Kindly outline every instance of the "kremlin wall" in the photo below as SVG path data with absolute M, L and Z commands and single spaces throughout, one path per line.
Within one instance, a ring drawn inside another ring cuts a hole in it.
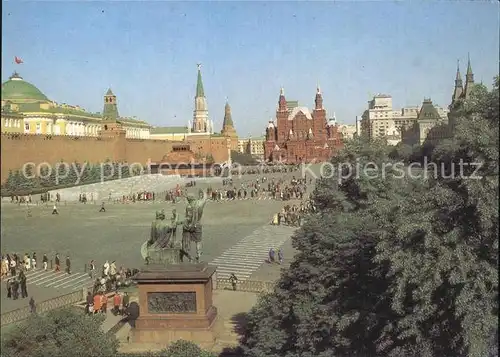
M 5 182 L 11 170 L 19 170 L 27 163 L 54 165 L 59 162 L 100 163 L 105 161 L 147 164 L 165 162 L 172 164 L 209 162 L 222 163 L 228 161 L 231 150 L 236 150 L 238 143 L 238 138 L 232 121 L 230 105 L 226 103 L 223 127 L 220 134 L 214 132 L 209 120 L 206 99 L 204 93 L 200 67 L 198 73 L 194 116 L 190 135 L 186 135 L 182 141 L 176 140 L 154 139 L 148 135 L 151 127 L 141 120 L 119 117 L 116 97 L 110 89 L 105 95 L 103 113 L 89 113 L 78 107 L 57 104 L 51 101 L 33 85 L 25 81 L 16 73 L 9 80 L 2 84 L 2 97 L 1 120 L 2 128 L 1 141 L 1 182 Z

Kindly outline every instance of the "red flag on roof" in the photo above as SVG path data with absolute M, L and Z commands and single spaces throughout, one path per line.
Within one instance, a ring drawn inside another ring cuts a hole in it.
M 16 64 L 22 64 L 23 62 L 24 61 L 20 58 L 16 56 L 15 56 L 14 60 Z

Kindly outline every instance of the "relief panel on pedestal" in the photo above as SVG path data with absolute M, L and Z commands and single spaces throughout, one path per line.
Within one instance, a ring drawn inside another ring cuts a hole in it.
M 197 309 L 196 302 L 196 292 L 151 292 L 147 294 L 148 312 L 152 314 L 166 314 L 189 313 L 196 313 Z

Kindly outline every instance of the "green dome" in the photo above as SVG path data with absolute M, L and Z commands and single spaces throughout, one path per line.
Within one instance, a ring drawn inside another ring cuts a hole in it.
M 25 81 L 15 72 L 8 80 L 2 84 L 1 97 L 2 100 L 9 100 L 14 102 L 19 101 L 25 102 L 26 101 L 47 101 L 49 100 L 40 90 L 30 83 Z

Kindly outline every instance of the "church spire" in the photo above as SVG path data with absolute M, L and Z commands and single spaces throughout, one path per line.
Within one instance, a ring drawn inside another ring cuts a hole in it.
M 462 95 L 463 91 L 463 84 L 460 71 L 459 64 L 459 60 L 457 60 L 457 70 L 456 75 L 454 92 L 452 96 L 452 103 L 456 102 Z
M 222 128 L 221 133 L 223 136 L 237 137 L 232 118 L 231 108 L 228 102 L 227 98 L 226 97 L 225 111 Z
M 284 89 L 282 86 L 280 89 L 280 94 L 278 104 L 278 110 L 281 111 L 287 111 L 287 104 L 286 99 L 284 93 Z
M 232 119 L 231 108 L 228 102 L 227 98 L 226 97 L 225 112 L 223 123 L 223 127 L 231 126 L 232 128 L 234 125 Z
M 460 70 L 459 64 L 459 60 L 457 60 L 457 68 L 455 84 L 457 86 L 462 86 L 462 80 Z
M 468 98 L 471 92 L 474 85 L 474 75 L 472 71 L 471 63 L 470 59 L 470 55 L 468 53 L 468 62 L 466 76 L 466 81 L 464 90 L 464 94 L 465 98 Z
M 203 84 L 201 74 L 201 65 L 202 64 L 198 63 L 198 67 L 197 82 L 195 100 L 195 106 L 193 115 L 192 128 L 192 132 L 199 133 L 210 133 L 210 122 L 208 116 L 208 111 L 206 98 L 204 92 Z
M 197 64 L 198 68 L 197 81 L 196 93 L 196 97 L 205 97 L 204 92 L 203 84 L 202 80 L 201 69 L 201 63 L 199 63 Z
M 472 67 L 471 69 L 470 53 L 468 53 L 468 63 L 466 76 L 473 76 Z
M 317 92 L 315 98 L 315 110 L 322 110 L 323 108 L 323 100 L 321 92 L 319 85 L 317 87 Z

